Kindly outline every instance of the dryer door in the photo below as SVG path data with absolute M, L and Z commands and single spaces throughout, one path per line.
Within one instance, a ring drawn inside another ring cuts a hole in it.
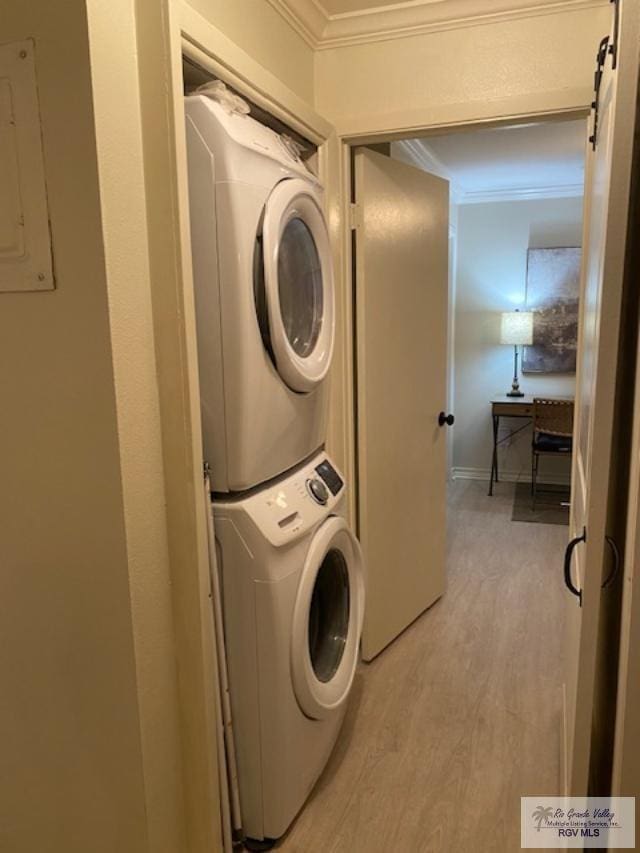
M 263 226 L 264 282 L 269 328 L 269 337 L 277 370 L 287 385 L 296 392 L 310 392 L 326 377 L 330 365 L 334 340 L 334 283 L 329 239 L 320 199 L 312 184 L 302 179 L 285 179 L 276 186 L 266 203 Z
M 293 619 L 291 654 L 293 683 L 297 701 L 305 714 L 314 719 L 324 719 L 344 703 L 350 691 L 359 655 L 359 646 L 364 610 L 364 578 L 362 558 L 359 545 L 343 518 L 330 517 L 319 529 L 312 540 L 299 584 Z

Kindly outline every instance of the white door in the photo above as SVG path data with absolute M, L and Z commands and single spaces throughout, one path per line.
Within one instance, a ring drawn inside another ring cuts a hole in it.
M 367 570 L 367 596 L 362 647 L 364 659 L 372 659 L 444 592 L 446 533 L 446 424 L 440 422 L 446 402 L 449 182 L 364 148 L 355 154 L 355 173 L 357 210 L 356 245 L 357 426 L 359 531 Z
M 321 198 L 310 182 L 298 178 L 282 180 L 274 189 L 265 206 L 262 240 L 265 298 L 268 315 L 269 339 L 278 372 L 290 388 L 297 392 L 311 392 L 326 376 L 330 366 L 334 341 L 334 288 L 332 262 L 328 232 L 321 205 Z
M 567 638 L 565 692 L 565 793 L 586 795 L 588 787 L 596 660 L 602 584 L 611 568 L 612 548 L 607 539 L 607 514 L 613 500 L 611 459 L 615 435 L 614 413 L 631 161 L 638 68 L 638 3 L 622 2 L 619 30 L 612 21 L 611 36 L 599 46 L 596 99 L 597 109 L 592 115 L 587 160 L 581 314 L 574 436 L 573 485 L 570 526 L 573 539 L 565 559 Z

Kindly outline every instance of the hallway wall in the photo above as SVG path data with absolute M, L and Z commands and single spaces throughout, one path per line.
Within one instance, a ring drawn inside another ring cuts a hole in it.
M 9 1 L 2 8 L 2 42 L 34 38 L 56 289 L 48 292 L 0 293 L 0 381 L 3 415 L 0 421 L 2 488 L 0 492 L 0 660 L 2 753 L 0 779 L 0 849 L 9 853 L 144 853 L 148 848 L 145 776 L 130 592 L 130 547 L 136 539 L 139 557 L 151 565 L 148 551 L 129 522 L 123 489 L 127 464 L 120 439 L 125 406 L 118 410 L 95 130 L 87 12 L 84 0 L 59 3 Z M 162 493 L 147 509 L 144 526 L 156 558 L 162 560 Z M 139 381 L 148 363 L 147 354 L 142 364 L 130 362 L 130 381 Z M 124 254 L 124 270 L 140 273 L 136 256 Z M 170 812 L 179 839 L 179 801 Z M 153 432 L 145 446 L 153 459 Z
M 453 433 L 453 476 L 488 477 L 492 440 L 489 400 L 493 395 L 507 393 L 513 373 L 513 348 L 499 344 L 500 312 L 524 305 L 528 248 L 581 246 L 582 198 L 559 198 L 459 205 L 458 213 L 454 364 L 456 422 Z M 504 474 L 514 477 L 528 477 L 530 472 L 530 430 L 526 429 L 501 452 L 501 467 Z M 521 389 L 528 394 L 573 395 L 575 388 L 575 375 L 527 375 L 521 376 Z M 569 480 L 567 461 L 542 459 L 540 471 Z M 507 432 L 519 423 L 503 421 L 502 431 Z

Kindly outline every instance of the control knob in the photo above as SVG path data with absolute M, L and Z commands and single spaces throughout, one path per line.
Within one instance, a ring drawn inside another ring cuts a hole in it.
M 307 481 L 307 487 L 311 495 L 316 502 L 322 505 L 327 503 L 329 496 L 329 492 L 325 484 L 319 478 L 313 478 Z

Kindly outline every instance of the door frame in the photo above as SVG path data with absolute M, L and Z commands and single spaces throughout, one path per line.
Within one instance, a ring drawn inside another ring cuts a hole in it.
M 636 348 L 633 426 L 624 555 L 622 585 L 622 605 L 620 635 L 620 652 L 618 676 L 612 780 L 612 795 L 617 796 L 634 796 L 640 787 L 640 759 L 637 748 L 638 738 L 640 734 L 640 716 L 637 711 L 640 692 L 637 674 L 640 669 L 640 597 L 637 588 L 640 583 L 640 344 Z
M 172 585 L 171 600 L 179 689 L 177 701 L 181 736 L 181 769 L 189 849 L 199 853 L 223 849 L 221 799 L 216 758 L 221 725 L 216 715 L 215 685 L 217 678 L 216 648 L 211 604 L 207 528 L 208 521 L 203 492 L 202 445 L 194 299 L 191 255 L 183 92 L 183 54 L 319 146 L 317 161 L 321 177 L 327 173 L 327 144 L 335 130 L 302 99 L 183 0 L 135 0 L 143 22 L 137 29 L 141 127 L 143 141 L 150 269 L 154 284 L 153 319 L 162 428 L 162 461 L 167 501 L 166 514 Z
M 348 130 L 338 134 L 334 143 L 328 147 L 327 182 L 328 203 L 331 213 L 330 230 L 336 263 L 336 338 L 333 363 L 340 366 L 332 375 L 328 447 L 352 485 L 348 495 L 349 521 L 355 525 L 357 517 L 357 419 L 355 341 L 355 260 L 352 242 L 352 215 L 351 210 L 353 181 L 352 152 L 357 147 L 382 144 L 410 138 L 426 138 L 446 133 L 467 132 L 517 124 L 548 121 L 568 121 L 588 118 L 591 110 L 592 93 L 585 90 L 583 102 L 537 110 L 524 109 L 520 112 L 505 111 L 498 114 L 429 122 L 419 126 L 407 124 L 385 129 L 354 133 Z M 447 360 L 448 394 L 454 393 L 450 374 L 454 328 L 450 317 Z M 453 400 L 449 400 L 449 409 L 452 410 Z M 455 282 L 450 281 L 450 288 L 455 288 Z M 457 227 L 454 236 L 457 241 Z

